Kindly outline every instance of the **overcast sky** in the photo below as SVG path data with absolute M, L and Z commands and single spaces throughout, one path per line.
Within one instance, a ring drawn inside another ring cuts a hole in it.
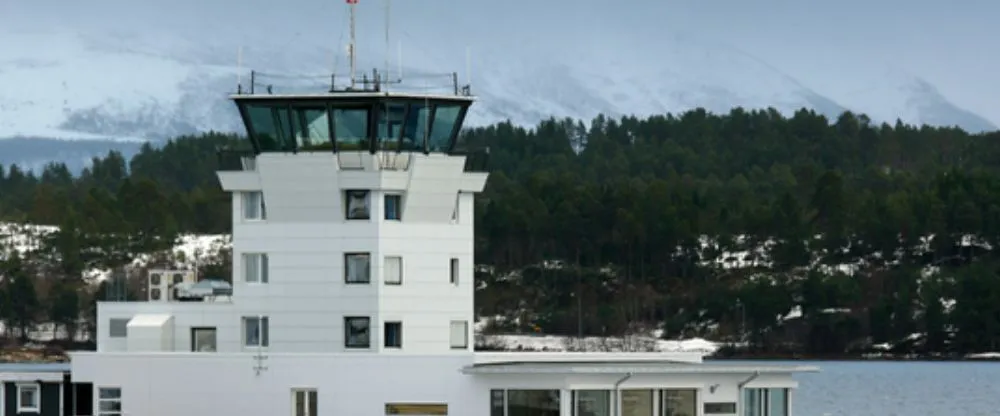
M 392 3 L 393 42 L 406 42 L 406 54 L 432 58 L 448 55 L 462 61 L 466 44 L 475 50 L 511 48 L 545 54 L 568 42 L 583 43 L 594 49 L 629 46 L 639 51 L 678 33 L 735 46 L 810 85 L 827 85 L 846 91 L 864 87 L 862 80 L 887 65 L 897 66 L 931 81 L 949 99 L 1000 124 L 1000 75 L 1000 26 L 995 22 L 1000 14 L 1000 1 L 974 0 L 786 0 L 722 1 L 630 0 L 615 2 L 604 0 L 397 0 Z M 330 45 L 331 49 L 342 50 L 346 39 L 344 1 L 333 0 L 1 0 L 0 5 L 0 28 L 64 31 L 115 31 L 194 38 L 203 40 L 259 38 L 259 31 L 273 32 L 272 45 Z M 361 0 L 360 35 L 369 42 L 383 42 L 384 0 Z

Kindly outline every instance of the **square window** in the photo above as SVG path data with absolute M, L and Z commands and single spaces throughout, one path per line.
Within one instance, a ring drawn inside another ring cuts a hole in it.
M 345 283 L 352 284 L 366 284 L 370 283 L 370 253 L 345 253 Z
M 347 190 L 345 193 L 345 217 L 349 220 L 366 220 L 370 219 L 370 191 L 366 190 Z
M 269 347 L 269 318 L 265 316 L 257 317 L 243 317 L 244 346 L 249 347 Z
M 294 408 L 292 416 L 317 416 L 318 412 L 318 394 L 316 389 L 294 388 L 292 391 L 293 398 L 292 399 Z
M 19 413 L 23 412 L 40 413 L 40 386 L 37 384 L 17 384 L 17 408 Z
M 386 285 L 400 285 L 402 282 L 402 258 L 399 256 L 386 256 L 384 259 L 384 281 Z
M 191 328 L 191 332 L 192 352 L 217 352 L 217 347 L 216 328 L 212 327 L 204 327 L 200 328 Z
M 262 220 L 266 219 L 266 212 L 262 192 L 258 191 L 253 191 L 249 192 L 242 192 L 242 202 L 243 220 Z
M 122 393 L 120 388 L 116 387 L 100 387 L 98 390 L 98 400 L 97 398 L 98 407 L 97 416 L 122 416 Z
M 127 337 L 127 325 L 130 319 L 128 318 L 111 318 L 109 321 L 109 337 L 114 338 L 123 338 Z
M 457 286 L 459 283 L 459 259 L 453 257 L 450 261 L 450 283 Z
M 259 253 L 246 253 L 242 255 L 243 261 L 243 269 L 244 280 L 248 283 L 268 283 L 269 260 L 267 254 Z
M 450 330 L 450 345 L 452 349 L 468 349 L 468 321 L 451 321 Z
M 345 348 L 370 348 L 370 317 L 344 317 L 345 335 Z
M 384 322 L 384 348 L 401 348 L 402 344 L 402 326 L 401 322 Z
M 384 218 L 387 220 L 394 220 L 398 221 L 401 220 L 401 195 L 395 194 L 392 194 L 384 196 Z

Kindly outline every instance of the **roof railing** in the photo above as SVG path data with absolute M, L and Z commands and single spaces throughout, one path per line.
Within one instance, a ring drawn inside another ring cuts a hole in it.
M 460 85 L 457 72 L 447 73 L 438 73 L 408 74 L 407 79 L 415 79 L 419 82 L 404 83 L 403 78 L 392 78 L 374 68 L 370 74 L 366 73 L 352 83 L 349 76 L 339 76 L 335 74 L 289 74 L 273 73 L 250 70 L 249 85 L 243 86 L 242 79 L 238 82 L 236 95 L 285 94 L 306 92 L 349 93 L 368 93 L 389 92 L 422 93 L 432 93 L 468 97 L 472 97 L 471 84 Z M 337 85 L 340 80 L 346 80 L 343 85 Z

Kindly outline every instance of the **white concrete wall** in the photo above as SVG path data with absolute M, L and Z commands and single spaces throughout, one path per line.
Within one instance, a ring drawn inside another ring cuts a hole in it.
M 462 353 L 472 349 L 474 312 L 473 259 L 473 193 L 481 191 L 487 175 L 463 172 L 464 157 L 412 154 L 408 171 L 373 170 L 370 162 L 367 170 L 340 170 L 335 155 L 326 153 L 264 154 L 258 158 L 256 171 L 218 173 L 224 188 L 233 192 L 233 296 L 230 304 L 178 303 L 173 302 L 101 303 L 98 308 L 98 351 L 126 351 L 125 343 L 107 336 L 109 318 L 128 318 L 137 313 L 170 313 L 175 315 L 174 351 L 190 351 L 190 327 L 216 327 L 219 352 L 244 352 L 241 316 L 267 316 L 269 320 L 269 352 L 344 352 L 345 316 L 366 316 L 371 318 L 370 351 L 383 351 L 383 324 L 387 321 L 402 321 L 402 349 L 384 350 L 393 354 L 417 354 Z M 371 282 L 367 284 L 345 284 L 343 259 L 346 252 L 367 252 L 371 254 Z M 371 220 L 345 220 L 342 192 L 349 189 L 370 189 Z M 268 257 L 268 283 L 246 283 L 242 258 L 244 253 L 266 253 Z M 267 215 L 265 220 L 243 220 L 241 191 L 263 191 Z M 385 256 L 401 256 L 403 261 L 402 285 L 385 285 L 383 265 Z M 387 193 L 402 193 L 402 221 L 383 220 L 383 196 Z M 450 349 L 450 322 L 468 321 L 468 350 Z M 450 283 L 450 259 L 459 259 L 460 275 L 458 285 Z M 355 156 L 368 159 L 396 156 L 359 153 Z M 460 212 L 457 220 L 451 220 L 457 202 Z
M 591 374 L 565 375 L 547 374 L 513 375 L 509 374 L 467 375 L 460 372 L 461 368 L 473 362 L 472 354 L 387 356 L 373 353 L 294 354 L 266 353 L 266 360 L 257 360 L 253 354 L 188 354 L 96 353 L 79 352 L 72 354 L 73 377 L 75 382 L 90 382 L 97 386 L 121 386 L 123 393 L 123 407 L 126 414 L 150 416 L 238 414 L 242 416 L 270 416 L 291 414 L 291 387 L 318 389 L 320 414 L 384 415 L 384 404 L 396 402 L 448 403 L 449 414 L 466 416 L 489 415 L 490 389 L 560 389 L 568 403 L 570 390 L 579 389 L 611 390 L 625 374 Z M 621 384 L 621 389 L 696 388 L 699 392 L 699 410 L 705 402 L 739 402 L 738 384 L 752 375 L 741 374 L 707 374 L 635 375 Z M 773 387 L 796 388 L 796 382 L 788 374 L 763 374 L 749 384 L 751 388 Z M 254 368 L 260 361 L 266 368 L 257 375 Z
M 459 372 L 460 367 L 471 362 L 471 354 L 438 356 L 382 356 L 375 354 L 269 354 L 264 363 L 268 368 L 255 375 L 253 354 L 110 354 L 72 353 L 73 381 L 94 383 L 95 389 L 102 386 L 122 388 L 124 414 L 148 416 L 205 415 L 276 416 L 292 415 L 291 388 L 316 388 L 318 393 L 318 406 L 320 414 L 362 416 L 367 415 L 384 415 L 384 404 L 393 402 L 448 403 L 450 415 L 488 415 L 488 391 L 478 387 L 470 377 Z

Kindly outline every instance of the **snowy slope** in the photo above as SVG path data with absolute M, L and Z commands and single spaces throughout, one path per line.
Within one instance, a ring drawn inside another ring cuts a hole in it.
M 255 0 L 235 11 L 194 1 L 177 1 L 151 8 L 117 0 L 106 0 L 72 10 L 75 15 L 52 15 L 23 2 L 7 16 L 26 16 L 0 22 L 0 138 L 32 138 L 146 140 L 205 130 L 240 131 L 239 121 L 225 96 L 236 88 L 236 50 L 243 45 L 246 65 L 263 71 L 323 74 L 335 65 L 342 74 L 347 63 L 339 47 L 344 43 L 342 3 L 296 1 L 313 6 L 300 11 Z M 872 86 L 859 91 L 828 91 L 826 84 L 803 85 L 796 77 L 731 46 L 709 42 L 705 37 L 651 26 L 628 27 L 625 20 L 602 27 L 578 23 L 592 21 L 601 9 L 578 11 L 554 30 L 543 11 L 533 16 L 516 15 L 520 24 L 514 31 L 502 10 L 496 10 L 496 19 L 474 20 L 457 18 L 474 9 L 441 10 L 427 5 L 395 14 L 408 17 L 395 36 L 407 45 L 405 72 L 465 70 L 464 47 L 472 45 L 473 91 L 482 98 L 469 120 L 473 125 L 508 119 L 527 125 L 550 116 L 589 119 L 599 113 L 644 115 L 702 107 L 721 113 L 733 107 L 774 107 L 786 113 L 805 106 L 831 116 L 845 109 L 868 113 L 876 121 L 958 125 L 976 131 L 995 128 L 989 121 L 952 103 L 928 83 L 915 76 L 871 70 Z M 377 20 L 369 7 L 362 35 L 362 59 L 385 56 Z M 302 23 L 275 31 L 252 30 L 246 25 L 212 24 L 230 14 L 242 22 L 303 17 Z M 429 17 L 448 21 L 450 25 L 426 25 Z M 361 67 L 382 66 L 381 59 L 367 59 Z M 29 18 L 46 23 L 23 24 Z

